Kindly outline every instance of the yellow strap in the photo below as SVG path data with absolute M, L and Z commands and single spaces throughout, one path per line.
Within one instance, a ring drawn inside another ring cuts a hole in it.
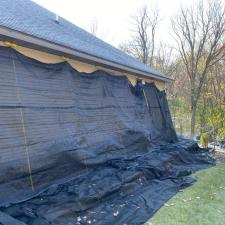
M 16 44 L 8 41 L 4 41 L 3 44 L 8 47 L 16 48 L 18 46 Z

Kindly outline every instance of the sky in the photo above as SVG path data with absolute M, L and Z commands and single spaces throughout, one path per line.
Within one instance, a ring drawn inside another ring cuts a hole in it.
M 129 40 L 131 33 L 132 25 L 132 21 L 131 16 L 136 14 L 138 9 L 146 5 L 151 8 L 155 8 L 156 4 L 159 9 L 161 21 L 158 28 L 157 33 L 157 38 L 161 40 L 166 42 L 170 42 L 171 40 L 170 18 L 175 15 L 178 10 L 181 6 L 185 6 L 189 4 L 198 1 L 196 0 L 32 0 L 35 2 L 43 6 L 51 11 L 90 32 L 92 24 L 97 22 L 98 26 L 98 30 L 97 35 L 104 40 L 109 43 L 116 47 L 120 44 Z

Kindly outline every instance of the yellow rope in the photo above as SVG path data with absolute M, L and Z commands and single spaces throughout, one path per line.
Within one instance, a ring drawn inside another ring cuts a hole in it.
M 144 89 L 143 87 L 143 92 L 145 99 L 148 109 L 149 109 L 149 107 L 148 100 Z
M 20 108 L 20 115 L 22 126 L 23 134 L 24 138 L 25 152 L 28 166 L 28 170 L 29 174 L 30 182 L 32 190 L 33 191 L 34 191 L 34 187 L 32 175 L 32 172 L 30 160 L 28 144 L 27 138 L 25 125 L 23 111 L 21 107 Z M 17 98 L 19 102 L 20 104 L 21 102 L 20 94 L 18 86 L 18 81 L 16 73 L 15 64 L 14 60 L 12 58 L 13 64 L 14 74 L 16 82 L 17 94 Z

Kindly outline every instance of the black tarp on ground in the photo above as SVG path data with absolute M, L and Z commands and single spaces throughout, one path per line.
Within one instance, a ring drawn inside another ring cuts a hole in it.
M 192 172 L 212 165 L 212 161 L 204 154 L 198 151 L 198 147 L 186 140 L 178 140 L 173 127 L 167 103 L 165 93 L 160 91 L 152 84 L 132 86 L 126 77 L 120 77 L 112 76 L 102 71 L 86 74 L 77 72 L 66 63 L 62 63 L 51 65 L 42 63 L 25 57 L 12 49 L 1 47 L 0 52 L 0 162 L 1 167 L 0 178 L 0 224 L 7 225 L 8 216 L 30 225 L 112 224 L 142 224 L 167 200 L 181 188 L 191 184 L 193 179 L 186 177 Z M 34 189 L 31 188 L 31 178 Z

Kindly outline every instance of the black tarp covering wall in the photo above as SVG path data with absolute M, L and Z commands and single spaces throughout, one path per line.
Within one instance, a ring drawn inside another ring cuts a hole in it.
M 126 77 L 112 76 L 102 71 L 97 71 L 91 74 L 80 73 L 74 70 L 68 63 L 50 64 L 44 64 L 24 56 L 10 48 L 0 47 L 0 163 L 1 167 L 0 176 L 0 205 L 3 217 L 0 213 L 0 224 L 7 225 L 7 215 L 9 215 L 29 225 L 64 224 L 98 224 L 140 224 L 153 214 L 163 203 L 183 186 L 191 184 L 193 180 L 184 177 L 191 172 L 211 165 L 211 161 L 204 155 L 190 152 L 190 144 L 185 141 L 178 141 L 173 127 L 165 93 L 160 91 L 152 84 L 132 86 Z M 124 209 L 120 212 L 120 204 Z M 95 216 L 90 213 L 95 212 Z

